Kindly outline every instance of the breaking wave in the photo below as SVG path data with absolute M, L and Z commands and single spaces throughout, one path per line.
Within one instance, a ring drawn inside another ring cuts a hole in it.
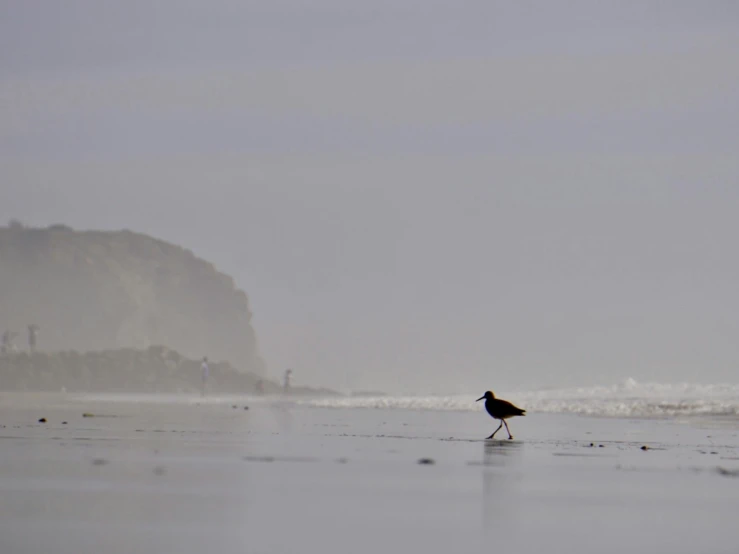
M 711 384 L 707 385 L 684 383 L 671 384 L 639 383 L 632 379 L 628 379 L 622 383 L 616 385 L 528 391 L 500 391 L 501 396 L 530 412 L 553 413 L 565 413 L 598 416 L 623 417 L 697 416 L 739 416 L 739 385 L 725 384 Z M 299 403 L 319 407 L 344 408 L 472 411 L 481 409 L 475 401 L 479 394 L 460 396 L 391 396 L 327 398 L 304 400 Z

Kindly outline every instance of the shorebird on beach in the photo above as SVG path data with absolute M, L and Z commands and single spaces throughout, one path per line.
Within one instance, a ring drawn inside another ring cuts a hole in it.
M 516 416 L 524 416 L 526 411 L 519 408 L 507 401 L 495 398 L 493 391 L 488 391 L 481 397 L 475 401 L 486 400 L 485 407 L 490 416 L 501 421 L 499 427 L 486 439 L 492 439 L 504 424 L 509 435 L 509 440 L 513 439 L 505 419 Z

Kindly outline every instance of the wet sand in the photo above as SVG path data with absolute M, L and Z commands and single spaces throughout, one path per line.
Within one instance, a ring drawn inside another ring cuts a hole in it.
M 736 419 L 687 420 L 609 419 L 535 413 L 510 421 L 516 440 L 481 440 L 498 426 L 484 413 L 313 408 L 279 400 L 223 399 L 135 402 L 136 398 L 101 399 L 0 393 L 0 553 L 37 553 L 224 552 L 271 553 L 449 552 L 482 547 L 497 551 L 516 548 L 516 552 L 608 552 L 735 553 L 739 538 L 739 424 Z

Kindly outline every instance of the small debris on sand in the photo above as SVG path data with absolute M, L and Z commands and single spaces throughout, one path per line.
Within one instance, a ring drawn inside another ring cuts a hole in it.
M 639 448 L 644 451 L 650 450 L 648 449 L 650 448 L 646 445 L 644 445 Z
M 232 405 L 232 409 L 236 409 L 238 408 L 237 405 Z
M 244 409 L 245 410 L 249 410 L 249 407 L 248 406 L 244 406 L 243 410 Z
M 39 423 L 45 423 L 47 422 L 46 418 L 43 418 L 43 417 L 38 420 Z
M 275 458 L 271 456 L 246 456 L 242 458 L 245 461 L 252 462 L 250 461 L 259 462 L 265 462 L 269 463 L 275 461 Z
M 62 421 L 62 425 L 66 425 L 69 423 L 66 421 Z
M 717 473 L 723 476 L 732 477 L 739 477 L 739 469 L 730 470 L 719 466 L 719 467 L 716 468 Z
M 94 417 L 94 414 L 90 413 L 83 413 L 82 416 L 84 418 L 89 418 Z
M 164 475 L 166 472 L 166 468 L 162 466 L 156 466 L 153 471 L 155 475 L 160 476 Z
M 420 465 L 434 465 L 435 463 L 435 461 L 433 459 L 429 458 L 420 458 L 417 463 Z

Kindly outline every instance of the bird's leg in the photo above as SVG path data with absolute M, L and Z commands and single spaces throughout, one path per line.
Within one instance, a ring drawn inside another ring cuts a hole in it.
M 501 423 L 497 429 L 488 437 L 487 438 L 487 439 L 491 439 L 494 438 L 495 434 L 500 430 L 503 425 L 503 421 L 501 421 Z
M 506 421 L 504 420 L 502 420 L 502 423 L 505 424 L 506 429 L 509 435 L 509 440 L 512 440 L 513 438 L 513 437 L 510 432 L 509 428 Z

